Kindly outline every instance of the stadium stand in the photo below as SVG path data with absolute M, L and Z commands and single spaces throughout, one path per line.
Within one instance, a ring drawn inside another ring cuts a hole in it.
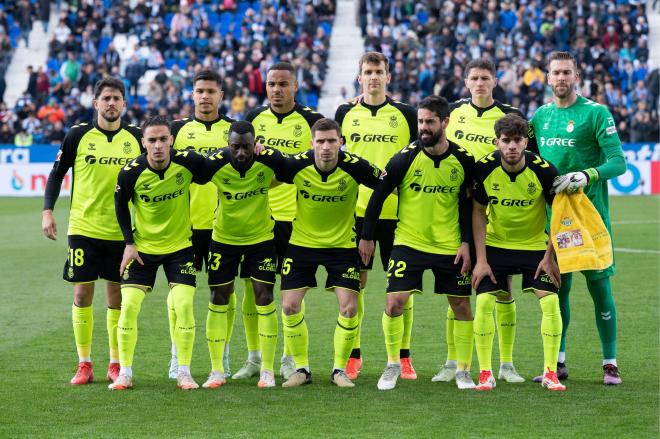
M 396 98 L 414 105 L 427 95 L 434 93 L 442 95 L 451 102 L 468 95 L 463 83 L 463 68 L 472 58 L 485 57 L 493 59 L 498 67 L 499 85 L 495 91 L 497 99 L 520 108 L 529 118 L 538 107 L 549 100 L 549 91 L 545 84 L 544 56 L 554 50 L 572 50 L 579 61 L 583 80 L 581 94 L 609 107 L 615 117 L 622 142 L 658 141 L 658 68 L 649 69 L 648 24 L 644 2 L 623 0 L 611 1 L 510 1 L 496 2 L 491 0 L 457 1 L 423 0 L 361 0 L 359 19 L 366 49 L 383 52 L 391 61 L 392 82 L 389 88 Z
M 48 63 L 31 71 L 28 89 L 12 108 L 0 104 L 0 137 L 8 140 L 23 130 L 33 143 L 55 143 L 60 136 L 58 125 L 37 115 L 53 99 L 65 114 L 62 124 L 66 127 L 91 117 L 92 84 L 105 74 L 122 76 L 129 91 L 129 109 L 124 118 L 138 124 L 145 115 L 159 113 L 175 118 L 191 114 L 191 78 L 202 66 L 215 68 L 225 77 L 225 97 L 220 111 L 237 118 L 263 102 L 265 72 L 270 64 L 284 59 L 295 63 L 301 88 L 296 100 L 315 109 L 325 78 L 336 0 L 139 0 L 128 2 L 122 0 L 62 1 L 56 26 L 51 27 Z M 498 66 L 499 85 L 495 91 L 497 99 L 519 107 L 529 117 L 550 95 L 545 83 L 543 57 L 554 49 L 570 49 L 577 55 L 583 77 L 582 94 L 611 107 L 623 142 L 658 141 L 658 69 L 649 67 L 648 24 L 644 3 L 632 0 L 522 1 L 361 0 L 356 8 L 366 50 L 382 51 L 391 61 L 392 83 L 389 88 L 396 98 L 414 105 L 430 93 L 437 93 L 452 101 L 467 95 L 462 80 L 463 68 L 470 59 L 481 56 L 493 58 Z M 19 24 L 22 4 L 30 4 L 30 18 L 45 21 L 40 7 L 49 1 L 23 0 L 0 9 L 0 99 L 4 84 L 4 72 L 23 33 Z M 32 113 L 38 121 L 26 121 Z
M 329 41 L 334 16 L 335 0 L 325 0 L 308 3 L 298 0 L 210 1 L 162 0 L 127 2 L 120 0 L 96 0 L 92 2 L 62 1 L 56 26 L 52 29 L 47 66 L 36 68 L 27 90 L 13 108 L 0 107 L 0 136 L 4 132 L 18 133 L 26 130 L 33 143 L 50 143 L 56 124 L 47 118 L 38 118 L 42 108 L 53 103 L 62 109 L 65 115 L 63 123 L 66 127 L 90 118 L 92 111 L 91 99 L 93 83 L 105 75 L 121 76 L 128 90 L 129 108 L 124 118 L 131 122 L 140 123 L 144 116 L 158 113 L 173 118 L 185 117 L 192 113 L 191 80 L 195 73 L 204 67 L 211 67 L 219 71 L 225 79 L 222 112 L 234 118 L 241 118 L 246 111 L 262 104 L 265 97 L 264 81 L 267 68 L 277 61 L 290 61 L 296 66 L 300 89 L 296 100 L 315 109 L 326 72 Z M 40 123 L 23 123 L 31 115 Z M 0 33 L 0 51 L 3 39 Z

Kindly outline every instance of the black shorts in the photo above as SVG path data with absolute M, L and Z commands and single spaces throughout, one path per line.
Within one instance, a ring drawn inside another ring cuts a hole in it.
M 100 278 L 113 282 L 119 283 L 121 277 L 119 271 L 125 246 L 123 241 L 104 240 L 77 235 L 70 235 L 68 238 L 68 246 L 67 259 L 64 266 L 63 273 L 63 280 L 74 283 L 86 283 L 95 281 Z
M 198 230 L 192 229 L 192 244 L 195 258 L 194 262 L 194 266 L 197 272 L 201 272 L 205 264 L 207 273 L 208 271 L 208 255 L 211 242 L 212 233 L 212 229 L 200 229 Z
M 290 244 L 282 263 L 281 282 L 281 290 L 291 290 L 305 288 L 313 288 L 317 286 L 316 279 L 316 272 L 319 266 L 324 266 L 328 274 L 325 287 L 327 289 L 339 287 L 359 292 L 360 284 L 359 256 L 356 248 L 309 248 Z
M 394 235 L 398 220 L 388 219 L 379 219 L 376 224 L 375 234 L 374 238 L 378 245 L 380 257 L 384 272 L 387 271 L 387 266 L 393 246 L 394 239 Z M 355 227 L 357 239 L 358 244 L 363 230 L 364 217 L 357 217 L 355 223 Z M 373 267 L 374 256 L 373 255 L 368 264 L 365 266 L 360 259 L 360 268 L 363 270 L 371 270 Z
M 220 243 L 212 240 L 209 253 L 208 274 L 208 286 L 222 285 L 233 282 L 238 273 L 239 264 L 241 268 L 241 277 L 250 278 L 260 282 L 271 284 L 275 284 L 276 260 L 274 239 L 251 245 L 233 245 Z
M 423 252 L 399 244 L 393 247 L 388 265 L 387 276 L 387 285 L 386 292 L 390 293 L 397 292 L 423 292 L 423 275 L 425 270 L 431 269 L 435 278 L 434 293 L 466 297 L 471 295 L 471 274 L 460 274 L 461 264 L 454 264 L 455 255 L 442 255 Z
M 281 263 L 285 256 L 292 232 L 292 222 L 288 221 L 277 221 L 276 219 L 273 230 L 274 234 L 274 241 L 277 265 L 276 268 L 276 274 L 281 274 Z M 240 278 L 250 278 L 249 269 L 244 260 L 240 266 Z
M 125 270 L 121 281 L 122 285 L 137 285 L 147 287 L 151 289 L 154 285 L 158 269 L 162 264 L 168 282 L 192 286 L 196 286 L 196 271 L 194 265 L 194 258 L 193 247 L 191 246 L 172 253 L 161 255 L 154 255 L 138 252 L 144 264 L 142 265 L 136 261 L 131 261 Z
M 534 289 L 553 293 L 557 293 L 558 289 L 552 282 L 550 278 L 547 274 L 543 273 L 535 280 L 534 277 L 538 266 L 545 254 L 545 250 L 515 250 L 486 246 L 487 260 L 496 279 L 497 284 L 493 284 L 489 277 L 482 279 L 476 291 L 479 294 L 484 293 L 511 292 L 510 285 L 507 280 L 508 275 L 522 274 L 523 278 L 522 283 L 522 290 L 525 292 L 533 292 Z

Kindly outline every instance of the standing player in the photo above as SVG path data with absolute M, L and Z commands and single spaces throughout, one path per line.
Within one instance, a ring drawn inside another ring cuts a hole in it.
M 216 150 L 227 146 L 228 130 L 233 120 L 219 113 L 218 108 L 223 97 L 222 79 L 218 73 L 208 68 L 198 72 L 193 79 L 194 117 L 177 120 L 172 123 L 172 133 L 174 137 L 174 150 L 191 150 L 208 155 Z M 197 272 L 201 271 L 205 262 L 208 272 L 208 255 L 212 232 L 215 211 L 218 204 L 217 190 L 212 184 L 200 185 L 193 183 L 190 188 L 190 209 L 192 228 L 192 242 L 195 255 L 195 268 Z M 223 359 L 225 374 L 230 374 L 229 365 L 228 349 L 235 316 L 236 295 L 231 294 L 227 314 L 228 335 Z M 177 376 L 177 367 L 176 346 L 172 342 L 172 356 L 169 369 L 169 377 L 174 380 Z M 176 324 L 171 299 L 168 295 L 168 315 L 170 323 L 170 332 L 173 342 L 173 331 Z
M 276 267 L 276 256 L 271 213 L 268 201 L 269 188 L 274 176 L 283 164 L 284 158 L 278 151 L 268 148 L 256 157 L 254 153 L 255 143 L 254 128 L 248 121 L 232 122 L 229 133 L 229 146 L 220 150 L 210 157 L 212 180 L 221 195 L 220 204 L 214 225 L 209 254 L 209 272 L 208 283 L 211 290 L 207 326 L 207 340 L 211 357 L 212 371 L 203 387 L 216 388 L 226 383 L 222 360 L 225 342 L 230 331 L 227 313 L 234 287 L 234 282 L 239 266 L 243 260 L 242 274 L 249 277 L 255 297 L 251 299 L 255 303 L 258 316 L 258 347 L 261 354 L 261 367 L 258 388 L 275 387 L 273 365 L 277 341 L 278 325 L 273 295 Z
M 392 156 L 417 138 L 417 125 L 415 108 L 387 97 L 387 86 L 391 79 L 388 66 L 388 60 L 383 54 L 376 52 L 367 52 L 360 58 L 358 81 L 363 87 L 363 95 L 359 102 L 341 105 L 336 111 L 335 119 L 340 125 L 346 145 L 346 151 L 364 158 L 380 168 L 384 167 Z M 375 239 L 379 244 L 381 262 L 384 271 L 391 252 L 397 220 L 397 198 L 393 195 L 386 200 L 376 228 Z M 353 380 L 357 379 L 362 363 L 360 348 L 360 327 L 364 312 L 364 291 L 368 278 L 368 271 L 373 267 L 373 259 L 361 266 L 360 279 L 360 294 L 358 300 L 358 316 L 359 324 L 354 346 L 346 370 L 347 375 Z M 410 357 L 410 344 L 413 319 L 413 295 L 404 307 L 404 334 L 401 352 L 402 379 L 417 379 Z M 361 185 L 356 210 L 356 228 L 358 236 L 360 235 L 367 205 L 372 192 L 370 188 Z
M 404 325 L 402 313 L 404 306 L 412 293 L 421 293 L 423 272 L 430 268 L 435 276 L 434 293 L 445 294 L 456 315 L 454 335 L 459 369 L 454 376 L 459 389 L 475 388 L 469 372 L 472 357 L 473 320 L 470 304 L 470 273 L 471 207 L 468 194 L 475 162 L 468 152 L 446 139 L 445 131 L 449 120 L 449 108 L 446 99 L 431 95 L 420 102 L 418 116 L 419 139 L 395 155 L 388 163 L 382 180 L 369 201 L 359 247 L 362 260 L 366 263 L 373 254 L 376 223 L 386 198 L 396 188 L 398 192 L 398 223 L 395 231 L 394 244 L 388 265 L 387 300 L 382 320 L 388 359 L 387 365 L 378 383 L 378 390 L 389 390 L 394 388 L 402 369 L 399 358 Z
M 473 212 L 473 233 L 477 260 L 472 275 L 472 283 L 477 293 L 477 300 L 474 324 L 475 343 L 480 367 L 479 382 L 475 390 L 492 390 L 496 384 L 492 371 L 491 360 L 494 331 L 493 316 L 497 293 L 504 291 L 510 293 L 510 282 L 508 277 L 514 274 L 523 274 L 523 292 L 533 292 L 539 300 L 542 311 L 541 331 L 544 354 L 544 368 L 543 387 L 559 391 L 567 389 L 557 379 L 555 360 L 558 353 L 561 333 L 561 319 L 557 291 L 560 277 L 552 245 L 545 232 L 546 218 L 546 204 L 551 205 L 553 200 L 552 187 L 554 179 L 558 174 L 554 167 L 534 153 L 525 151 L 529 126 L 523 118 L 515 114 L 508 114 L 495 123 L 497 151 L 487 155 L 477 162 L 475 168 L 475 186 Z
M 260 107 L 249 113 L 245 119 L 254 125 L 257 142 L 276 149 L 286 154 L 297 154 L 307 150 L 311 142 L 311 127 L 322 115 L 296 103 L 294 98 L 298 88 L 294 67 L 290 63 L 283 62 L 272 65 L 268 70 L 266 81 L 266 89 L 269 105 Z M 278 273 L 292 232 L 292 222 L 295 214 L 296 192 L 294 187 L 287 185 L 281 185 L 269 191 L 269 200 L 275 222 L 274 232 L 278 263 Z M 245 286 L 245 293 L 243 297 L 242 310 L 248 350 L 248 358 L 245 364 L 232 378 L 239 379 L 257 376 L 260 370 L 261 355 L 258 349 L 257 314 L 253 298 L 251 281 L 247 280 Z M 281 363 L 280 373 L 286 380 L 295 370 L 294 361 L 285 348 Z
M 195 322 L 193 310 L 193 301 L 196 282 L 191 234 L 189 190 L 192 181 L 204 183 L 206 170 L 204 157 L 191 151 L 176 151 L 170 148 L 173 141 L 168 120 L 157 116 L 144 121 L 142 142 L 147 153 L 130 162 L 120 171 L 115 192 L 115 212 L 126 244 L 119 272 L 123 273 L 121 292 L 121 312 L 118 324 L 118 335 L 121 370 L 116 380 L 108 388 L 112 390 L 124 390 L 132 387 L 132 369 L 133 357 L 138 335 L 137 319 L 146 293 L 152 290 L 158 269 L 162 265 L 169 283 L 171 299 L 176 317 L 174 338 L 178 351 L 178 365 L 177 387 L 186 390 L 199 388 L 190 374 L 190 365 L 195 335 Z M 134 231 L 132 225 L 129 201 L 134 205 Z
M 599 213 L 611 235 L 609 215 L 607 180 L 622 174 L 626 171 L 626 164 L 613 117 L 606 107 L 576 94 L 576 86 L 580 80 L 574 57 L 569 52 L 555 52 L 549 55 L 547 78 L 553 92 L 553 102 L 540 107 L 532 117 L 530 135 L 535 137 L 542 157 L 555 165 L 561 174 L 555 185 L 555 191 L 572 193 L 582 188 Z M 600 337 L 603 355 L 604 384 L 616 385 L 621 383 L 616 358 L 617 315 L 611 288 L 610 277 L 615 273 L 615 264 L 606 269 L 595 271 L 582 271 L 594 304 L 596 323 Z M 562 275 L 559 297 L 563 324 L 562 339 L 558 360 L 557 370 L 560 380 L 569 377 L 566 365 L 566 336 L 570 318 L 569 294 L 572 283 L 572 273 Z
M 312 126 L 312 150 L 299 154 L 288 160 L 286 174 L 283 181 L 294 184 L 297 191 L 296 211 L 291 241 L 282 264 L 281 276 L 283 332 L 288 351 L 294 358 L 296 370 L 282 386 L 293 387 L 311 383 L 308 353 L 308 330 L 302 303 L 307 290 L 316 287 L 315 273 L 321 264 L 328 272 L 326 290 L 333 289 L 339 302 L 339 314 L 334 336 L 334 365 L 330 380 L 339 387 L 354 387 L 352 381 L 346 376 L 345 369 L 353 343 L 358 323 L 357 312 L 357 295 L 359 291 L 359 257 L 356 250 L 355 221 L 354 211 L 360 183 L 374 188 L 377 184 L 380 170 L 365 160 L 341 150 L 341 133 L 339 125 L 333 120 L 323 118 Z
M 74 182 L 72 186 L 68 239 L 68 256 L 64 268 L 64 280 L 73 283 L 73 296 L 72 317 L 74 334 L 79 358 L 78 370 L 70 383 L 74 385 L 86 384 L 94 380 L 91 358 L 91 348 L 93 328 L 93 314 L 92 305 L 96 280 L 100 278 L 107 281 L 106 291 L 107 307 L 106 319 L 110 351 L 110 361 L 106 378 L 113 381 L 119 373 L 119 360 L 117 348 L 117 322 L 119 318 L 121 300 L 119 268 L 123 250 L 122 235 L 113 212 L 113 191 L 119 170 L 129 161 L 140 154 L 140 131 L 137 127 L 123 123 L 120 118 L 125 105 L 125 89 L 123 83 L 115 78 L 106 78 L 95 83 L 93 104 L 96 111 L 96 117 L 93 123 L 83 123 L 72 127 L 63 142 L 47 182 L 42 217 L 42 230 L 46 237 L 55 240 L 57 235 L 56 223 L 52 212 L 59 194 L 61 184 L 69 168 L 73 168 Z
M 524 117 L 517 108 L 501 103 L 493 98 L 493 91 L 497 83 L 495 66 L 492 61 L 485 59 L 474 59 L 468 63 L 465 69 L 465 85 L 471 94 L 470 98 L 462 99 L 450 104 L 450 120 L 447 130 L 447 138 L 471 153 L 477 160 L 495 150 L 495 138 L 494 124 L 506 114 L 515 114 Z M 512 383 L 525 381 L 517 372 L 513 364 L 513 348 L 516 332 L 516 305 L 509 291 L 503 290 L 497 294 L 496 309 L 496 316 L 500 358 L 499 378 Z M 454 314 L 449 306 L 447 310 L 446 333 L 448 350 L 447 360 L 438 373 L 433 377 L 433 381 L 452 381 L 456 371 L 456 355 L 453 340 Z

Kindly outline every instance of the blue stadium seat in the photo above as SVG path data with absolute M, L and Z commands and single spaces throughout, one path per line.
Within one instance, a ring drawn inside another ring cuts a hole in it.
M 420 24 L 424 25 L 428 22 L 429 16 L 428 12 L 424 10 L 422 10 L 418 12 L 417 17 Z
M 332 24 L 328 22 L 321 22 L 320 25 L 321 29 L 322 27 L 324 31 L 327 36 L 330 36 L 331 34 L 332 28 Z
M 164 16 L 164 23 L 166 28 L 169 28 L 171 24 L 174 14 L 174 13 L 169 12 L 171 13 L 166 13 Z
M 208 15 L 209 26 L 213 29 L 216 27 L 219 21 L 219 17 L 217 13 L 215 12 L 209 12 Z
M 112 37 L 106 36 L 102 37 L 101 37 L 99 42 L 98 49 L 98 54 L 100 55 L 104 54 L 107 48 L 112 41 Z
M 306 94 L 307 100 L 307 106 L 314 109 L 318 107 L 319 97 L 316 93 L 312 92 L 310 92 Z
M 177 62 L 175 59 L 171 58 L 167 58 L 166 60 L 165 58 L 165 66 L 168 70 L 172 68 Z
M 47 61 L 47 66 L 48 70 L 60 71 L 59 70 L 62 64 L 56 59 L 52 58 Z

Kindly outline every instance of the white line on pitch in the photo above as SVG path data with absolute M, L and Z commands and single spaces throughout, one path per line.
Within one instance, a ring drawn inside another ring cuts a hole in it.
M 640 249 L 622 248 L 615 248 L 614 250 L 618 252 L 629 253 L 637 253 L 656 254 L 660 254 L 659 250 Z

